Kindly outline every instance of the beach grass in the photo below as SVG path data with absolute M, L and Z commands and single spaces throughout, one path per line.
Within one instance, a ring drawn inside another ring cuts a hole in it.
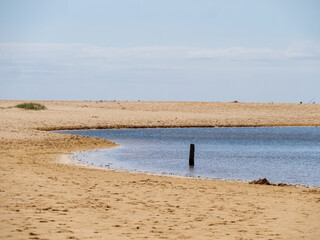
M 36 103 L 35 103 L 29 102 L 31 103 L 27 103 L 19 104 L 13 107 L 24 109 L 27 110 L 43 110 L 47 109 L 44 105 Z

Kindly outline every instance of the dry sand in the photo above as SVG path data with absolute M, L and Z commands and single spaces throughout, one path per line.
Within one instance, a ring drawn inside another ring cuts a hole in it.
M 42 130 L 123 127 L 168 127 L 207 126 L 320 126 L 320 104 L 282 104 L 161 102 L 39 102 L 48 106 L 48 110 L 40 111 L 27 111 L 9 107 L 23 101 L 0 101 L 0 212 L 0 239 L 316 239 L 320 239 L 320 190 L 315 188 L 284 187 L 253 185 L 243 183 L 212 180 L 191 179 L 128 173 L 109 170 L 108 171 L 58 163 L 62 156 L 73 151 L 107 148 L 116 145 L 105 140 L 54 133 Z

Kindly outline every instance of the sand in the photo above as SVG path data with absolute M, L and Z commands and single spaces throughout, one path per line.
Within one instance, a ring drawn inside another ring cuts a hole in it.
M 172 177 L 130 173 L 65 164 L 67 155 L 72 152 L 112 147 L 116 144 L 104 140 L 49 132 L 44 130 L 67 129 L 137 127 L 166 127 L 259 126 L 320 126 L 320 104 L 286 104 L 170 102 L 88 102 L 36 101 L 47 106 L 48 110 L 40 111 L 29 111 L 7 107 L 15 105 L 24 101 L 0 101 L 0 230 L 0 239 L 320 239 L 320 189 L 291 186 L 278 187 L 218 180 L 208 180 Z

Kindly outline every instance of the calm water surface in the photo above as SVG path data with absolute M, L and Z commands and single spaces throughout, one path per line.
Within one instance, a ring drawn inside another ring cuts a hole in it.
M 76 158 L 86 164 L 117 169 L 144 172 L 199 177 L 249 181 L 266 177 L 270 182 L 279 183 L 299 184 L 320 187 L 320 127 L 290 127 L 280 128 L 183 128 L 161 129 L 132 129 L 110 130 L 59 131 L 60 132 L 107 139 L 120 144 L 118 148 L 109 149 L 76 154 Z M 195 168 L 189 168 L 188 163 L 190 142 L 195 144 Z

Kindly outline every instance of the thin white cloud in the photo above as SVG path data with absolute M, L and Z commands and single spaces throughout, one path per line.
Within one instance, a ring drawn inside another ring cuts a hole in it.
M 256 48 L 248 48 L 236 47 L 216 49 L 212 48 L 180 47 L 169 46 L 167 47 L 144 47 L 118 48 L 73 44 L 24 43 L 0 43 L 0 75 L 16 71 L 29 74 L 36 73 L 74 71 L 82 70 L 103 72 L 127 69 L 176 69 L 205 68 L 217 62 L 226 62 L 234 61 L 241 62 L 255 61 L 253 62 L 274 61 L 293 61 L 309 60 L 320 61 L 320 44 L 308 42 L 297 42 L 284 49 Z
M 304 42 L 296 42 L 292 44 L 284 51 L 285 57 L 290 58 L 296 58 L 315 59 L 319 59 L 320 57 L 320 44 L 313 44 L 312 42 L 306 41 L 302 41 Z
M 180 47 L 173 46 L 163 47 L 152 46 L 144 47 L 118 48 L 76 44 L 58 44 L 36 43 L 0 43 L 1 59 L 8 57 L 19 57 L 31 54 L 35 58 L 46 54 L 50 54 L 50 57 L 67 56 L 72 56 L 78 58 L 91 58 L 120 59 L 124 58 L 129 59 L 135 58 L 140 59 L 182 59 L 205 58 L 215 58 L 218 60 L 257 60 L 267 58 L 271 60 L 295 58 L 296 57 L 320 57 L 320 44 L 308 42 L 297 42 L 292 44 L 288 48 L 282 49 L 258 48 L 244 48 L 240 47 L 222 48 L 218 49 L 214 48 Z

